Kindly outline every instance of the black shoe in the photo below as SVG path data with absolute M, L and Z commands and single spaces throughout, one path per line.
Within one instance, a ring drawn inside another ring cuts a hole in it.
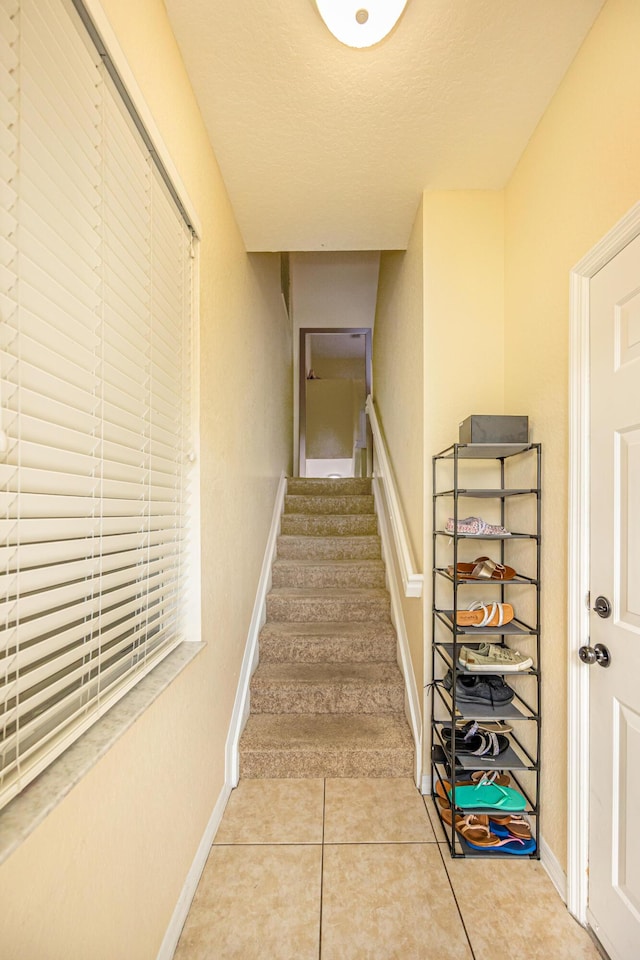
M 489 704 L 493 706 L 500 706 L 511 702 L 515 695 L 515 691 L 498 675 L 486 674 L 482 675 L 476 674 L 458 674 L 456 684 L 456 700 L 462 702 Z M 450 691 L 453 685 L 452 671 L 448 670 L 443 682 L 444 688 Z

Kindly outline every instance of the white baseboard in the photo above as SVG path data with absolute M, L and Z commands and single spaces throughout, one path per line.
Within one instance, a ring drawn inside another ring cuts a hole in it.
M 423 796 L 428 796 L 431 794 L 432 784 L 432 778 L 430 774 L 423 774 L 421 780 L 420 787 L 420 791 Z
M 562 899 L 566 904 L 567 900 L 567 877 L 555 855 L 542 836 L 540 839 L 540 856 L 541 862 Z
M 396 630 L 398 641 L 398 663 L 405 681 L 405 707 L 415 746 L 415 769 L 414 773 L 416 786 L 420 788 L 422 780 L 422 718 L 419 695 L 412 663 L 407 632 L 403 614 L 401 598 L 403 589 L 397 573 L 397 566 L 394 562 L 394 543 L 389 526 L 387 514 L 387 506 L 381 482 L 378 478 L 374 478 L 372 484 L 386 570 L 391 603 L 392 621 Z
M 194 896 L 212 846 L 215 835 L 219 826 L 232 790 L 231 784 L 227 781 L 224 785 L 206 827 L 192 863 L 158 953 L 157 960 L 172 960 Z
M 278 486 L 270 528 L 269 532 L 244 654 L 225 749 L 225 765 L 226 779 L 233 787 L 237 786 L 239 779 L 239 740 L 249 715 L 250 705 L 249 687 L 252 675 L 257 665 L 258 657 L 258 638 L 266 617 L 266 598 L 271 586 L 271 572 L 276 549 L 288 480 L 283 472 Z

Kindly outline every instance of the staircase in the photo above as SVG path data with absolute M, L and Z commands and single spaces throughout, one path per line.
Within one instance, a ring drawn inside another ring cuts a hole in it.
M 390 605 L 369 479 L 322 480 L 295 478 L 290 480 L 272 574 L 272 588 L 267 598 L 267 618 L 259 639 L 259 664 L 250 682 L 251 713 L 239 743 L 241 778 L 381 777 L 412 776 L 414 764 L 414 744 L 404 713 L 404 683 L 396 662 L 396 634 L 390 619 Z

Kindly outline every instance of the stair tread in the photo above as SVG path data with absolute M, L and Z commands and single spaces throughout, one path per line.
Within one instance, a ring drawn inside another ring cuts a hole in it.
M 326 541 L 330 543 L 336 541 L 342 543 L 346 540 L 353 540 L 360 544 L 364 541 L 369 541 L 380 545 L 381 541 L 379 534 L 364 534 L 342 533 L 335 534 L 280 534 L 278 540 L 286 543 L 295 541 L 312 539 L 315 543 L 319 541 Z
M 370 750 L 407 748 L 413 754 L 413 740 L 404 714 L 251 714 L 241 738 L 242 750 L 268 750 L 274 753 L 285 753 L 292 750 L 305 750 L 314 752 L 351 749 Z
M 324 636 L 339 637 L 354 637 L 369 636 L 373 633 L 377 634 L 382 633 L 395 637 L 395 630 L 390 621 L 376 619 L 372 621 L 270 621 L 265 623 L 261 632 L 261 637 L 265 635 L 276 636 L 293 636 L 304 635 L 310 637 Z
M 285 496 L 285 503 L 289 503 L 293 506 L 302 505 L 303 500 L 309 502 L 323 506 L 328 503 L 337 503 L 343 499 L 345 506 L 357 504 L 361 506 L 365 504 L 373 510 L 374 504 L 374 497 L 369 493 L 343 493 L 337 494 L 287 493 Z
M 273 587 L 270 592 L 270 596 L 282 598 L 325 600 L 343 600 L 347 599 L 360 600 L 364 599 L 389 600 L 389 592 L 383 588 L 374 588 L 352 587 L 343 588 L 333 587 L 318 587 L 314 588 L 302 587 Z
M 353 537 L 363 535 L 369 536 L 377 534 L 377 517 L 374 513 L 331 514 L 290 513 L 283 513 L 281 520 L 281 534 L 305 536 L 338 536 L 343 535 Z
M 305 517 L 316 520 L 321 519 L 321 520 L 341 518 L 342 519 L 354 520 L 354 518 L 370 518 L 376 516 L 375 512 L 365 513 L 348 513 L 340 512 L 319 514 L 306 512 L 295 512 L 291 511 L 281 515 L 288 519 Z
M 344 684 L 391 683 L 403 685 L 402 676 L 396 663 L 392 662 L 305 663 L 290 662 L 270 663 L 272 662 L 260 663 L 251 681 L 285 684 Z
M 358 621 L 266 621 L 260 633 L 260 662 L 331 663 L 365 663 L 396 662 L 397 635 L 390 620 L 377 619 Z
M 360 566 L 372 569 L 376 569 L 384 568 L 384 562 L 379 558 L 350 558 L 330 559 L 309 557 L 297 559 L 289 558 L 277 558 L 274 562 L 273 566 L 300 568 L 318 567 L 323 568 Z
M 293 477 L 288 479 L 287 493 L 293 495 L 321 495 L 325 496 L 362 495 L 371 495 L 371 478 L 309 478 Z

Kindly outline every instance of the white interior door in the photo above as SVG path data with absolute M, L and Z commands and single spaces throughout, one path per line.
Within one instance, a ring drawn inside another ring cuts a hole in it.
M 638 960 L 640 956 L 640 237 L 631 242 L 590 281 L 591 424 L 591 608 L 601 596 L 611 603 L 611 615 L 602 618 L 592 609 L 590 616 L 590 647 L 598 652 L 597 643 L 605 646 L 610 654 L 610 665 L 604 669 L 598 662 L 590 666 L 590 741 L 589 922 L 613 960 Z

